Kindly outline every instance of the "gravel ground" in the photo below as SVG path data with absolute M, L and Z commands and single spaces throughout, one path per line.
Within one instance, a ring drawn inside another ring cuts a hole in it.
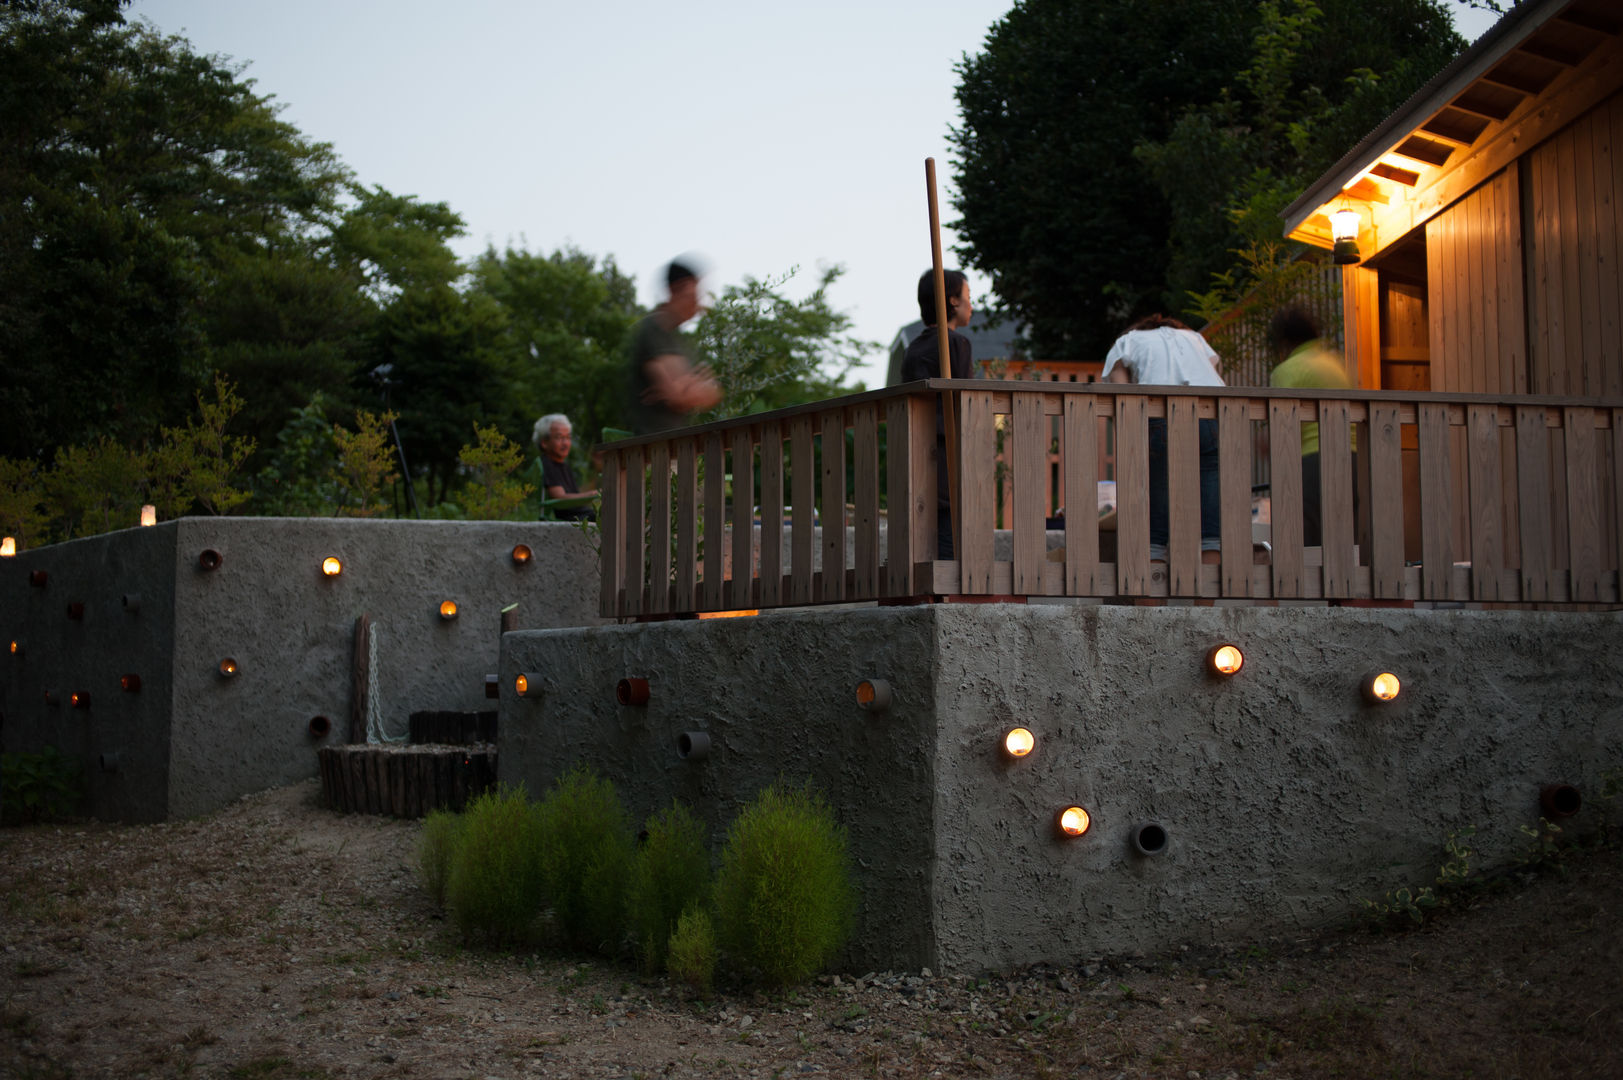
M 1088 958 L 1078 965 L 966 976 L 917 971 L 845 973 L 775 996 L 739 990 L 703 1000 L 623 966 L 548 953 L 515 956 L 466 950 L 417 885 L 411 861 L 418 823 L 333 814 L 320 808 L 314 781 L 251 796 L 206 819 L 154 826 L 50 825 L 0 832 L 0 1077 L 330 1078 L 725 1077 L 1296 1077 L 1623 1077 L 1623 952 L 1618 921 L 1623 875 L 1615 849 L 1569 857 L 1564 872 L 1515 876 L 1414 931 L 1343 929 L 1309 939 L 1260 941 L 1229 950 L 1187 949 L 1157 958 Z

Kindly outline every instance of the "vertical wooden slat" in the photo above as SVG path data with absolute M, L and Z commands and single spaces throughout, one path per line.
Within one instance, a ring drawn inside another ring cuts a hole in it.
M 1251 500 L 1252 443 L 1248 399 L 1225 397 L 1218 400 L 1221 525 L 1223 541 L 1221 563 L 1222 594 L 1226 597 L 1241 597 L 1250 595 L 1253 563 Z
M 1008 442 L 1011 447 L 1013 496 L 1011 517 L 1006 519 L 1006 527 L 1012 529 L 1013 549 L 1013 592 L 1018 595 L 1041 595 L 1046 555 L 1047 438 L 1049 426 L 1043 412 L 1043 397 L 1039 392 L 1016 390 L 1012 392 L 1011 428 Z
M 1496 601 L 1509 598 L 1501 596 L 1500 572 L 1504 565 L 1503 525 L 1500 439 L 1497 406 L 1472 404 L 1468 408 L 1468 477 L 1470 508 L 1471 567 L 1472 599 L 1479 601 Z
M 1320 402 L 1319 413 L 1321 511 L 1322 515 L 1323 596 L 1344 598 L 1353 596 L 1354 563 L 1353 548 L 1355 531 L 1350 411 L 1346 401 Z
M 1296 399 L 1269 399 L 1269 428 L 1271 476 L 1272 566 L 1273 595 L 1278 598 L 1301 597 L 1304 559 L 1303 510 L 1301 483 L 1301 419 L 1300 402 Z
M 1063 476 L 1066 538 L 1065 591 L 1067 595 L 1094 595 L 1100 590 L 1096 578 L 1099 563 L 1098 494 L 1098 398 L 1092 394 L 1068 394 L 1064 396 L 1063 439 L 1066 466 Z
M 1378 599 L 1402 599 L 1404 591 L 1404 501 L 1402 485 L 1402 434 L 1399 406 L 1392 402 L 1373 402 L 1370 406 L 1371 419 L 1368 428 L 1370 531 L 1370 561 L 1373 596 Z
M 1616 140 L 1623 137 L 1623 97 L 1614 96 L 1608 106 L 1597 110 L 1595 115 L 1593 160 L 1596 258 L 1595 274 L 1598 290 L 1601 386 L 1596 392 L 1609 396 L 1623 395 L 1623 269 L 1617 264 L 1623 253 L 1623 218 L 1623 170 L 1616 157 L 1623 149 Z
M 814 522 L 817 479 L 813 423 L 814 417 L 802 415 L 791 419 L 790 429 L 792 506 L 790 602 L 797 605 L 813 603 L 815 527 Z
M 629 448 L 625 456 L 626 465 L 624 479 L 625 613 L 629 615 L 641 614 L 647 610 L 645 591 L 646 554 L 645 549 L 645 451 L 642 446 Z
M 879 487 L 878 409 L 875 403 L 864 403 L 853 408 L 852 415 L 854 438 L 855 570 L 854 577 L 855 599 L 867 600 L 880 597 Z
M 1600 217 L 1595 206 L 1594 161 L 1594 119 L 1598 110 L 1577 119 L 1568 129 L 1572 132 L 1575 232 L 1568 235 L 1568 243 L 1575 248 L 1576 280 L 1568 284 L 1577 290 L 1577 322 L 1573 329 L 1580 356 L 1577 366 L 1582 373 L 1582 395 L 1602 395 L 1605 382 L 1601 366 L 1602 343 L 1597 221 Z
M 1556 174 L 1560 203 L 1561 227 L 1558 234 L 1560 278 L 1557 294 L 1562 300 L 1562 345 L 1556 359 L 1565 372 L 1565 394 L 1585 395 L 1581 297 L 1582 291 L 1578 241 L 1580 226 L 1576 195 L 1575 134 L 1569 126 L 1552 139 L 1557 157 Z
M 1449 580 L 1452 573 L 1452 500 L 1450 487 L 1449 426 L 1447 405 L 1424 403 L 1417 406 L 1421 489 L 1420 494 L 1422 545 L 1422 597 L 1426 599 L 1447 599 Z
M 1596 602 L 1600 600 L 1600 527 L 1595 479 L 1597 470 L 1594 412 L 1590 407 L 1569 407 L 1563 410 L 1566 453 L 1566 475 L 1571 586 L 1570 599 L 1574 602 Z
M 961 433 L 957 443 L 961 492 L 961 545 L 955 550 L 961 569 L 961 588 L 966 595 L 986 594 L 992 592 L 993 550 L 993 525 L 995 506 L 995 490 L 993 481 L 995 424 L 992 394 L 977 391 L 959 393 Z
M 1198 596 L 1200 580 L 1200 535 L 1201 531 L 1198 420 L 1197 398 L 1169 396 L 1166 400 L 1169 516 L 1168 571 L 1168 592 L 1174 596 Z
M 1147 398 L 1136 394 L 1121 394 L 1116 397 L 1115 424 L 1116 445 L 1117 541 L 1117 592 L 1125 596 L 1143 596 L 1147 590 L 1149 572 L 1148 491 L 1149 487 Z
M 753 607 L 754 494 L 754 444 L 750 427 L 740 425 L 731 434 L 732 513 L 732 565 L 727 597 L 733 610 Z
M 704 573 L 700 591 L 700 608 L 705 611 L 725 610 L 724 578 L 725 526 L 725 451 L 721 432 L 713 431 L 705 436 L 704 459 L 703 510 L 704 545 L 703 559 Z
M 650 519 L 648 532 L 649 576 L 649 611 L 657 614 L 670 611 L 671 593 L 671 484 L 669 443 L 661 442 L 650 447 L 649 466 Z
M 1550 572 L 1553 566 L 1553 549 L 1550 525 L 1552 502 L 1548 482 L 1549 454 L 1545 410 L 1542 406 L 1521 405 L 1516 408 L 1519 533 L 1521 553 L 1521 602 L 1548 601 L 1550 594 Z
M 887 514 L 885 589 L 887 596 L 908 596 L 913 594 L 913 529 L 918 510 L 914 504 L 924 497 L 913 487 L 913 414 L 911 397 L 891 398 L 886 404 L 886 480 Z M 933 506 L 934 490 L 928 493 Z
M 820 517 L 822 529 L 822 564 L 821 587 L 818 599 L 825 602 L 843 600 L 845 596 L 845 419 L 843 410 L 835 409 L 820 414 L 822 457 L 822 509 Z
M 621 489 L 622 454 L 617 451 L 606 451 L 600 485 L 601 496 L 599 510 L 600 546 L 600 615 L 606 618 L 621 615 L 619 600 L 623 586 L 623 554 L 620 538 L 623 525 L 623 501 Z
M 691 437 L 681 439 L 677 444 L 676 493 L 677 531 L 674 610 L 685 613 L 697 610 L 698 529 L 699 511 L 696 444 Z
M 760 449 L 761 473 L 761 542 L 759 575 L 760 585 L 759 604 L 763 608 L 780 606 L 783 602 L 783 547 L 784 501 L 783 456 L 784 450 L 782 421 L 777 420 L 763 422 Z
M 1489 293 L 1485 288 L 1483 235 L 1484 231 L 1483 208 L 1489 193 L 1488 188 L 1480 188 L 1463 200 L 1461 207 L 1461 254 L 1464 264 L 1461 279 L 1465 289 L 1463 311 L 1479 311 Z M 1487 343 L 1484 327 L 1485 318 L 1479 314 L 1466 320 L 1469 331 L 1468 357 L 1461 388 L 1476 392 L 1492 392 L 1493 388 L 1487 378 Z
M 1623 408 L 1613 408 L 1612 413 L 1612 449 L 1615 524 L 1614 535 L 1616 542 L 1613 567 L 1618 571 L 1619 602 L 1623 602 Z M 1623 115 L 1623 106 L 1617 110 Z

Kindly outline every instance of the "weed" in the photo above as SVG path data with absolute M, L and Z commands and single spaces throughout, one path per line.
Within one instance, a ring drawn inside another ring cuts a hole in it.
M 610 952 L 617 951 L 624 931 L 626 894 L 634 853 L 630 819 L 611 783 L 580 766 L 563 775 L 537 806 L 539 864 L 546 897 L 551 902 L 557 927 L 565 942 L 572 947 Z
M 1449 833 L 1444 843 L 1445 857 L 1433 886 L 1410 887 L 1405 886 L 1389 891 L 1381 901 L 1364 899 L 1365 914 L 1377 925 L 1405 924 L 1422 925 L 1433 910 L 1451 904 L 1456 897 L 1473 889 L 1476 881 L 1471 876 L 1470 861 L 1474 851 L 1467 844 L 1476 831 L 1474 825 Z
M 418 868 L 423 887 L 436 905 L 443 908 L 445 904 L 452 860 L 463 826 L 463 816 L 449 811 L 436 809 L 430 812 L 424 819 L 416 848 Z
M 1565 860 L 1566 846 L 1561 842 L 1562 828 L 1541 816 L 1539 830 L 1523 824 L 1519 826 L 1519 831 L 1531 841 L 1529 848 L 1517 859 L 1518 865 L 1525 869 L 1537 872 L 1551 871 L 1564 876 L 1566 872 Z
M 69 815 L 83 799 L 84 783 L 78 762 L 65 756 L 54 746 L 47 746 L 39 753 L 0 754 L 0 822 L 8 824 L 28 824 L 57 819 Z
M 705 897 L 710 879 L 704 827 L 682 803 L 675 803 L 648 820 L 645 840 L 636 854 L 630 881 L 628 908 L 636 940 L 645 970 L 652 972 L 662 969 L 667 944 L 682 912 Z
M 521 788 L 500 785 L 469 802 L 452 859 L 447 889 L 447 901 L 458 927 L 466 938 L 482 937 L 496 944 L 525 941 L 540 910 L 544 893 L 541 866 L 537 857 L 540 833 L 538 816 Z
M 713 924 L 709 914 L 701 907 L 694 905 L 683 911 L 669 940 L 666 957 L 667 969 L 670 975 L 686 984 L 697 993 L 707 994 L 712 986 L 717 962 L 717 947 Z

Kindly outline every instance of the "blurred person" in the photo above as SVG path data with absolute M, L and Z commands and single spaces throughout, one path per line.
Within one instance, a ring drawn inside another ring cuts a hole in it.
M 679 329 L 700 313 L 700 275 L 691 263 L 677 258 L 666 267 L 667 298 L 637 324 L 631 340 L 629 417 L 633 431 L 639 434 L 664 432 L 688 425 L 691 414 L 713 407 L 723 399 L 721 390 L 706 366 L 693 363 L 688 342 Z
M 1281 359 L 1270 375 L 1270 386 L 1290 388 L 1351 388 L 1352 384 L 1338 355 L 1324 345 L 1317 320 L 1301 306 L 1289 306 L 1279 311 L 1270 322 L 1269 337 Z M 1302 423 L 1301 444 L 1302 464 L 1303 546 L 1322 546 L 1321 480 L 1319 426 L 1317 422 Z M 1356 484 L 1354 494 L 1356 510 Z

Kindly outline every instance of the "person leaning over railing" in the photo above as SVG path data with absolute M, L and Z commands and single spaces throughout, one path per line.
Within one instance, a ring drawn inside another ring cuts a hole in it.
M 1106 357 L 1102 376 L 1109 382 L 1157 386 L 1225 386 L 1217 370 L 1217 355 L 1200 335 L 1177 320 L 1157 313 L 1136 321 L 1116 340 Z M 1201 549 L 1203 562 L 1219 563 L 1221 543 L 1219 504 L 1218 437 L 1216 420 L 1199 420 Z M 1149 465 L 1150 561 L 1165 562 L 1170 534 L 1166 420 L 1152 417 L 1148 430 Z

